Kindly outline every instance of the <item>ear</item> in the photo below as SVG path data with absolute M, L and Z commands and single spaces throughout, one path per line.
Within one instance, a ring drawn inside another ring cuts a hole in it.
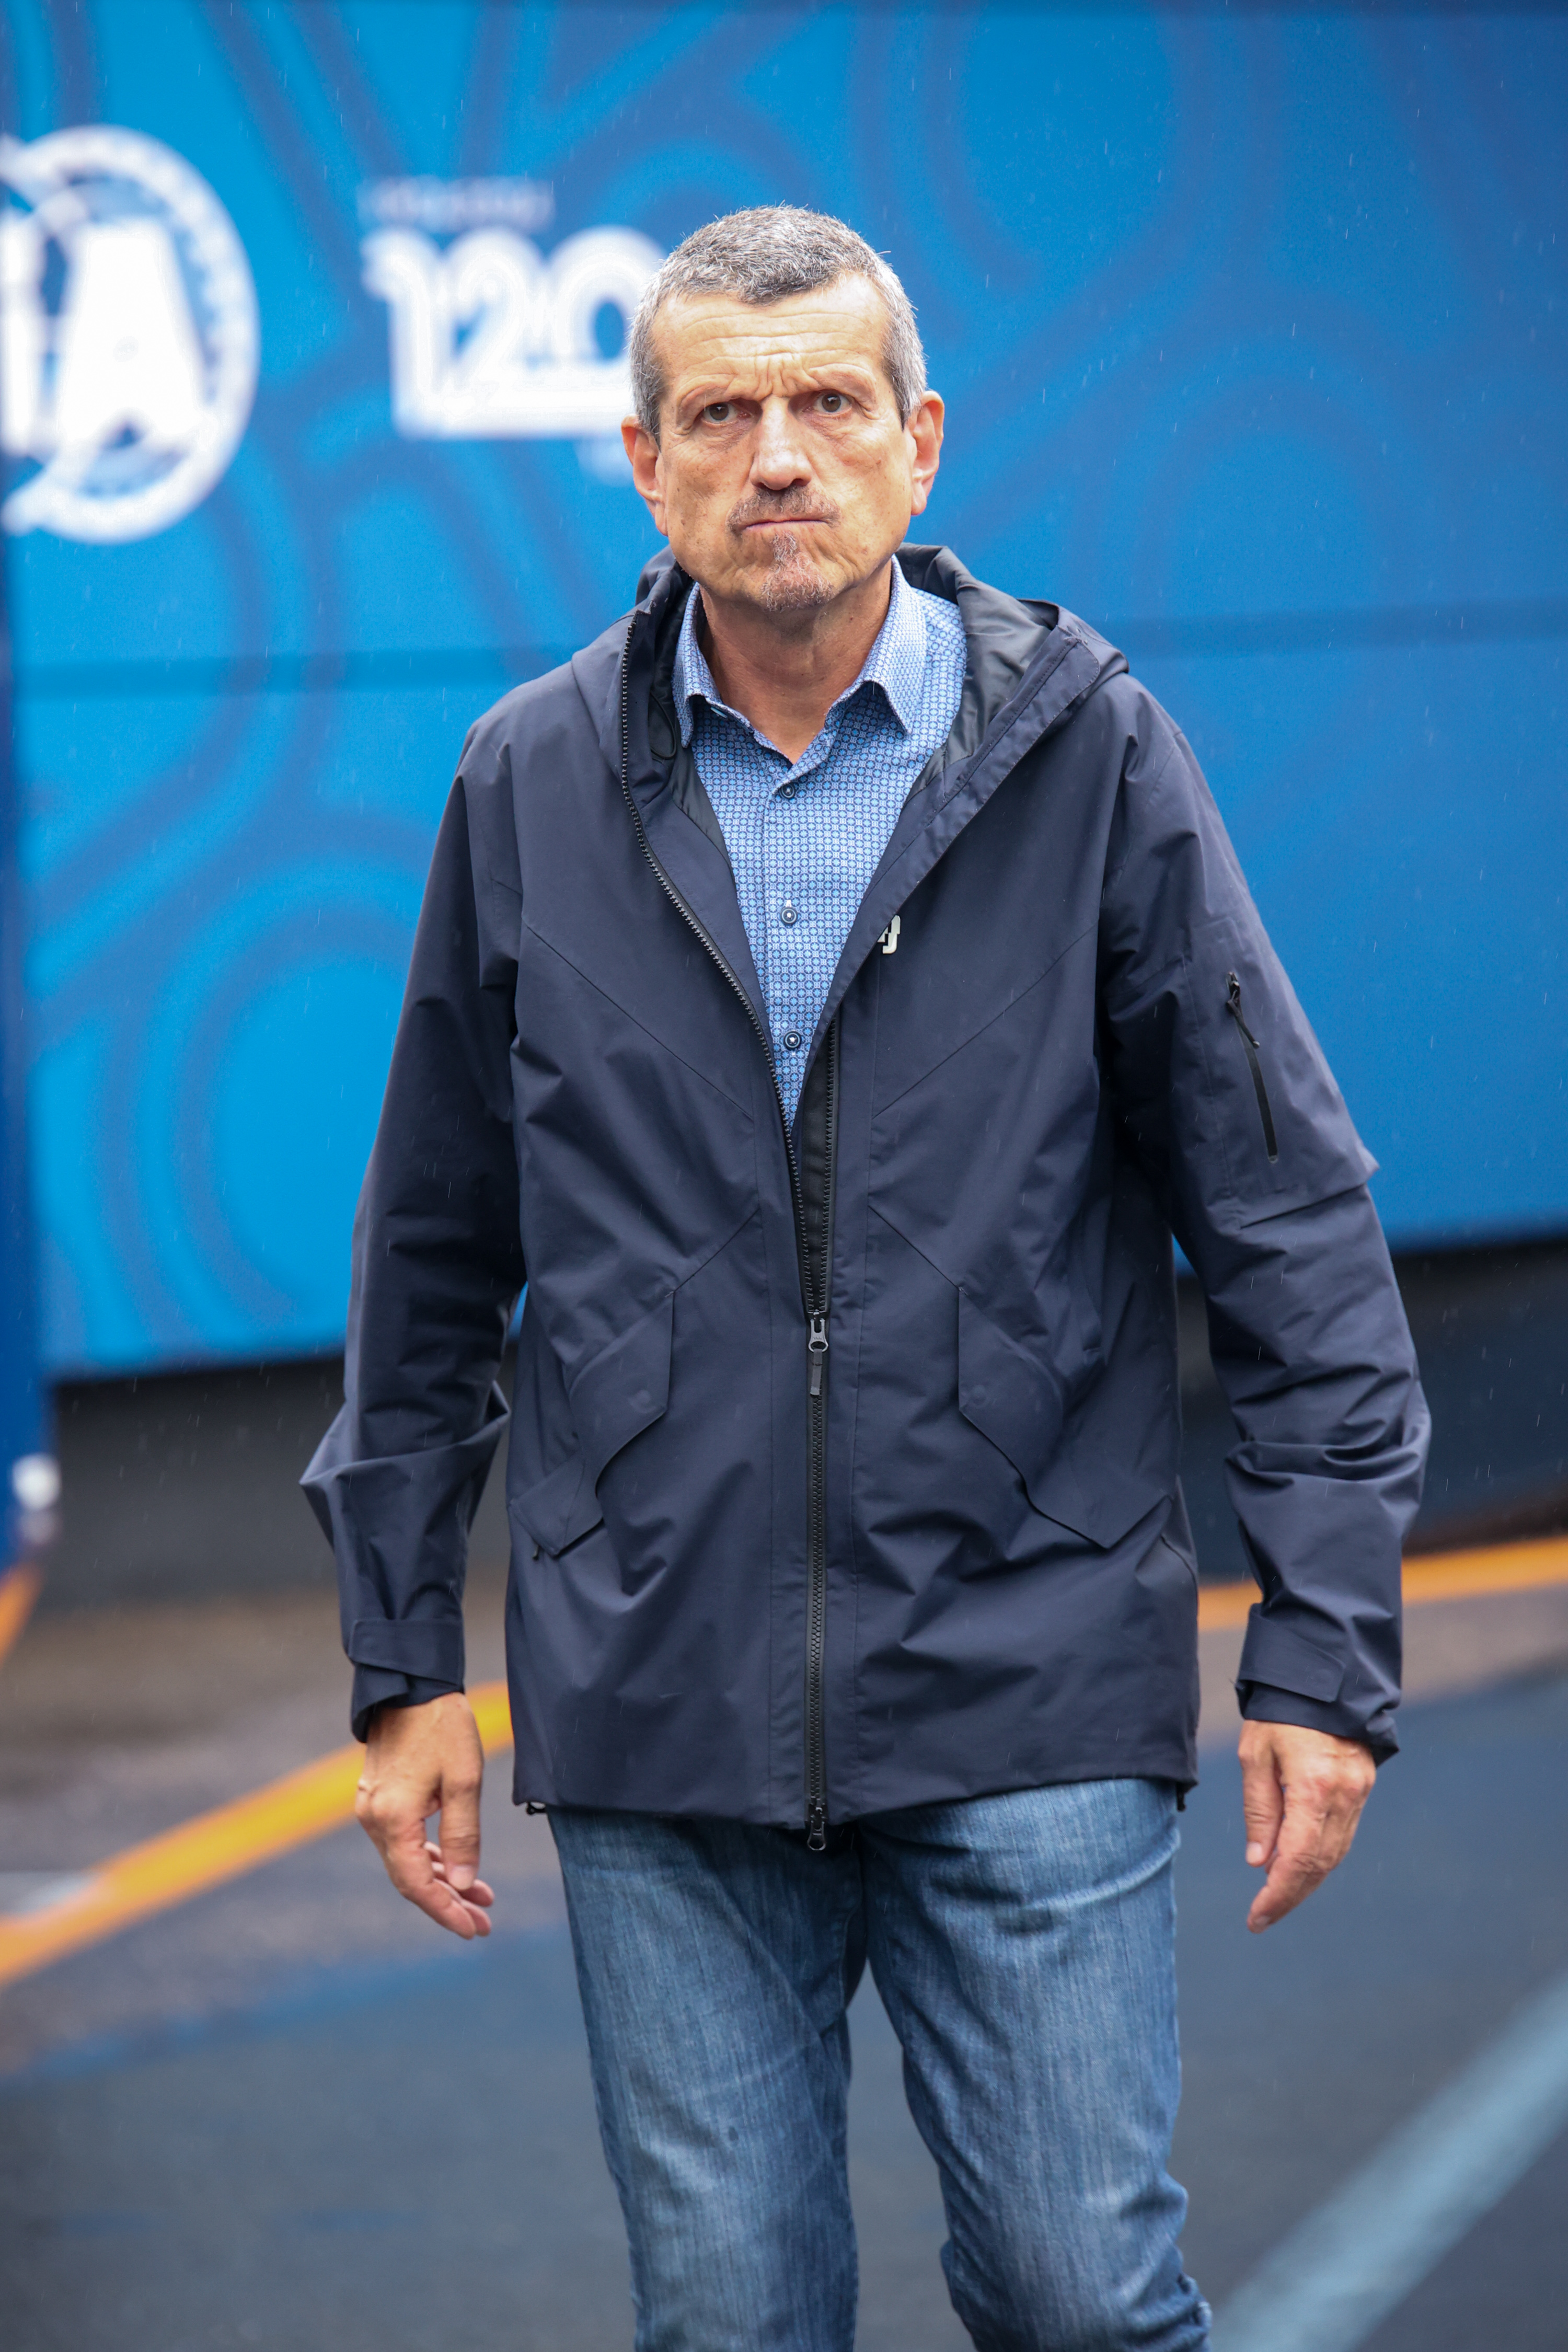
M 911 509 L 914 515 L 924 511 L 939 467 L 943 434 L 944 404 L 940 395 L 927 392 L 905 428 L 911 458 Z
M 660 446 L 637 417 L 624 419 L 620 432 L 636 488 L 646 502 L 657 529 L 667 535 Z

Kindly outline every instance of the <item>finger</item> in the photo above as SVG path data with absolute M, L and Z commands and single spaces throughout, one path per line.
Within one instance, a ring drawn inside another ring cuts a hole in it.
M 488 1909 L 493 1906 L 495 1898 L 493 1890 L 485 1881 L 476 1881 L 468 1890 L 453 1890 L 460 1893 L 463 1900 L 479 1907 Z M 443 1865 L 434 1864 L 433 1869 L 435 1877 L 442 1884 L 449 1884 Z
M 463 1895 L 437 1874 L 421 1819 L 383 1832 L 377 1838 L 389 1877 L 401 1895 L 440 1926 L 466 1939 L 489 1932 L 489 1922 L 482 1911 L 465 1900 Z
M 494 1890 L 486 1881 L 476 1879 L 472 1885 L 464 1892 L 464 1900 L 487 1908 L 494 1904 Z M 426 1852 L 430 1855 L 432 1870 L 438 1879 L 447 1879 L 447 1871 L 440 1846 L 431 1843 L 426 1845 Z
M 1285 1833 L 1269 1864 L 1267 1881 L 1255 1898 L 1248 1914 L 1248 1927 L 1257 1934 L 1263 1931 L 1300 1906 L 1327 1874 L 1330 1865 L 1316 1849 L 1308 1849 L 1289 1841 Z
M 1283 1823 L 1265 1883 L 1249 1911 L 1248 1927 L 1258 1933 L 1299 1906 L 1337 1865 L 1352 1844 L 1362 1808 L 1361 1793 L 1338 1785 L 1287 1789 Z
M 473 1894 L 459 1894 L 455 1890 L 449 1890 L 465 1907 L 485 1921 L 488 1927 L 489 1913 L 494 1896 L 488 1895 L 484 1899 Z M 445 1885 L 447 1882 L 437 1874 L 437 1885 Z
M 436 1923 L 466 1941 L 489 1936 L 491 1931 L 490 1916 L 485 1909 L 473 1906 L 444 1882 L 432 1878 L 426 1889 L 410 1893 L 407 1898 Z
M 406 1899 L 441 1927 L 467 1940 L 490 1934 L 491 1924 L 488 1910 L 472 1903 L 433 1873 L 426 1881 L 399 1887 Z
M 1246 1839 L 1246 1862 L 1256 1868 L 1268 1865 L 1274 1856 L 1284 1815 L 1285 1801 L 1275 1758 L 1268 1751 L 1260 1759 L 1243 1756 L 1242 1809 Z
M 439 1847 L 447 1878 L 453 1888 L 465 1895 L 476 1882 L 480 1848 L 479 1801 L 481 1782 L 478 1772 L 458 1768 L 443 1778 Z
M 468 1897 L 446 1886 L 450 1907 L 441 1915 L 440 1923 L 463 1936 L 466 1940 L 487 1937 L 492 1931 L 492 1923 L 489 1909 L 469 1901 Z M 444 1882 L 437 1882 L 437 1886 L 444 1886 Z

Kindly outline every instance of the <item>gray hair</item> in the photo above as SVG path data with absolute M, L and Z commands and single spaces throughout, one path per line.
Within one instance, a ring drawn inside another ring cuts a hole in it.
M 668 300 L 687 294 L 724 293 L 760 307 L 821 288 L 847 276 L 863 277 L 878 290 L 888 314 L 882 361 L 902 419 L 908 421 L 926 391 L 925 362 L 912 306 L 897 275 L 858 234 L 833 216 L 780 204 L 735 211 L 692 232 L 666 260 L 642 294 L 630 331 L 627 348 L 636 414 L 643 427 L 657 440 L 665 383 L 651 334 L 657 314 Z

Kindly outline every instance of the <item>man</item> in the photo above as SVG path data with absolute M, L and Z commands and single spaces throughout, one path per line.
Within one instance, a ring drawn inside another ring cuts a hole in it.
M 606 2151 L 629 2228 L 640 2347 L 843 2352 L 855 2328 L 855 2256 L 845 2173 L 846 2007 L 867 1958 L 906 2055 L 910 2105 L 942 2178 L 952 2299 L 976 2343 L 998 2352 L 1204 2346 L 1208 2315 L 1176 2250 L 1185 2200 L 1165 2169 L 1177 2093 L 1171 1885 L 1177 1804 L 1195 1777 L 1195 1572 L 1180 1490 L 1172 1230 L 1206 1290 L 1213 1354 L 1240 1428 L 1231 1485 L 1260 1583 L 1238 1684 L 1254 1928 L 1280 1918 L 1343 1856 L 1378 1761 L 1394 1749 L 1401 1537 L 1417 1500 L 1426 1425 L 1406 1328 L 1365 1181 L 1372 1168 L 1263 930 L 1189 747 L 1108 644 L 1066 612 L 984 587 L 944 550 L 904 544 L 938 468 L 943 418 L 898 279 L 843 224 L 773 207 L 701 229 L 664 265 L 635 322 L 630 464 L 671 556 L 649 565 L 635 611 L 562 670 L 512 692 L 470 732 L 437 849 L 356 1240 L 345 1405 L 306 1481 L 336 1547 L 365 1767 L 359 1811 L 400 1891 L 460 1936 L 485 1932 L 489 1892 L 477 1877 L 479 1748 L 461 1686 L 465 1535 L 508 1412 L 494 1383 L 512 1303 L 527 1279 L 510 1427 L 509 1651 L 518 1800 L 548 1806 L 562 1862 Z

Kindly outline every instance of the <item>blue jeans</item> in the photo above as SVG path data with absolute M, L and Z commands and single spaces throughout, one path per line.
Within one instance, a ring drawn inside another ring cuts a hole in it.
M 857 2261 L 847 2176 L 847 2006 L 867 1960 L 902 2049 L 910 2110 L 938 2166 L 950 2237 L 942 2255 L 953 2305 L 981 2352 L 1198 2352 L 1208 2345 L 1208 2313 L 1178 2255 L 1186 2198 L 1165 2169 L 1179 2092 L 1173 1965 L 1174 1798 L 1163 1783 L 1116 1780 L 889 1812 L 831 1833 L 826 1853 L 808 1853 L 802 1834 L 729 1822 L 558 1809 L 551 1818 L 562 1862 L 604 2144 L 629 2229 L 637 2352 L 848 2352 L 856 2332 Z

